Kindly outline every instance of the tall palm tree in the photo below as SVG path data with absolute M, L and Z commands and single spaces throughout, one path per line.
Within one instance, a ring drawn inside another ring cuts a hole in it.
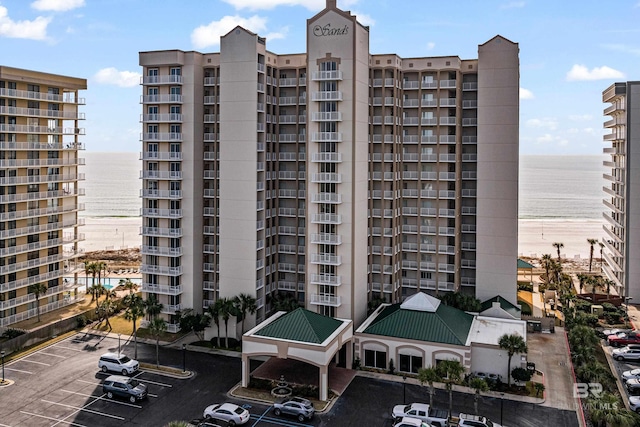
M 40 322 L 40 305 L 39 300 L 41 295 L 46 294 L 48 287 L 43 283 L 36 283 L 28 286 L 28 293 L 33 293 L 35 297 L 36 301 L 37 318 L 37 322 Z
M 93 274 L 94 266 L 93 268 L 93 263 L 87 260 L 85 261 L 84 262 L 85 282 L 85 293 L 89 293 L 89 289 L 88 280 L 89 274 Z
M 229 349 L 228 340 L 228 322 L 231 316 L 235 314 L 234 305 L 232 300 L 228 298 L 219 298 L 220 304 L 220 314 L 225 324 L 225 347 Z
M 96 310 L 98 317 L 100 321 L 104 320 L 106 325 L 109 329 L 110 332 L 113 329 L 110 323 L 109 318 L 115 312 L 117 305 L 113 300 L 106 299 L 101 303 L 99 304 Z
M 441 360 L 436 367 L 436 371 L 445 384 L 445 387 L 449 394 L 449 418 L 451 418 L 452 407 L 453 403 L 453 397 L 452 393 L 453 385 L 460 383 L 464 372 L 464 367 L 458 360 Z
M 562 264 L 561 263 L 561 256 L 560 251 L 564 246 L 564 244 L 560 242 L 556 242 L 551 245 L 553 246 L 557 249 L 557 253 L 558 263 Z
M 244 322 L 246 317 L 248 313 L 252 315 L 257 311 L 256 299 L 250 295 L 245 293 L 241 293 L 235 297 L 233 301 L 235 306 L 238 313 L 241 317 L 241 337 L 244 332 Z
M 145 303 L 145 309 L 147 317 L 147 320 L 151 321 L 154 318 L 158 316 L 161 312 L 163 308 L 163 304 L 159 303 L 157 295 L 152 293 L 153 294 L 148 294 Z
M 89 289 L 90 294 L 91 292 L 92 298 L 92 303 L 95 299 L 96 304 L 96 308 L 98 308 L 99 300 L 100 296 L 104 294 L 106 290 L 102 284 L 98 283 L 96 284 L 92 284 L 92 285 Z
M 479 397 L 481 392 L 487 391 L 489 388 L 487 383 L 483 378 L 474 377 L 470 383 L 470 387 L 475 390 L 474 399 L 474 406 L 475 414 L 479 414 L 478 407 L 478 403 Z
M 632 412 L 620 407 L 620 401 L 617 395 L 607 392 L 603 392 L 596 397 L 590 398 L 587 404 L 590 409 L 589 413 L 591 421 L 596 426 L 603 427 L 631 427 L 637 425 L 636 421 L 636 417 Z
M 589 267 L 589 272 L 593 271 L 592 270 L 592 265 L 594 250 L 594 245 L 599 242 L 597 241 L 599 240 L 591 238 L 587 240 L 590 246 L 590 250 Z
M 588 275 L 582 273 L 578 273 L 576 277 L 578 278 L 579 282 L 579 287 L 580 293 L 582 293 L 584 286 L 587 281 L 589 276 L 586 276 Z
M 220 319 L 221 301 L 219 298 L 215 303 L 208 306 L 206 310 L 207 313 L 212 319 L 216 325 L 217 329 L 217 347 L 220 347 Z
M 118 284 L 124 288 L 124 290 L 129 290 L 129 294 L 133 294 L 136 289 L 137 291 L 137 285 L 128 278 L 124 279 L 120 279 Z
M 425 382 L 429 385 L 430 406 L 433 407 L 433 398 L 435 391 L 434 382 L 439 379 L 438 373 L 434 367 L 430 367 L 426 368 L 420 368 L 418 371 L 418 379 L 423 386 Z
M 125 320 L 131 321 L 133 325 L 134 347 L 134 359 L 137 359 L 137 320 L 143 317 L 145 312 L 145 306 L 144 301 L 140 295 L 136 294 L 129 294 L 123 298 L 123 303 L 126 308 L 124 315 Z
M 106 276 L 106 271 L 108 266 L 106 262 L 102 261 L 99 261 L 95 263 L 98 277 L 98 282 L 101 283 L 102 281 L 102 273 L 104 272 Z
M 159 338 L 167 329 L 166 321 L 160 317 L 156 317 L 149 323 L 148 329 L 150 333 L 156 340 L 156 367 L 160 366 L 159 365 Z
M 508 379 L 508 386 L 510 386 L 511 374 L 511 366 L 512 356 L 517 353 L 527 353 L 528 349 L 525 341 L 523 337 L 517 334 L 503 334 L 499 339 L 498 344 L 500 348 L 507 351 L 508 355 L 508 369 L 507 373 Z
M 598 242 L 598 244 L 600 248 L 600 269 L 602 273 L 603 271 L 603 250 L 604 246 L 605 246 L 603 242 Z
M 550 281 L 550 276 L 549 276 L 552 263 L 552 258 L 550 254 L 543 254 L 541 259 L 543 268 L 545 269 L 546 277 L 546 282 L 549 283 Z

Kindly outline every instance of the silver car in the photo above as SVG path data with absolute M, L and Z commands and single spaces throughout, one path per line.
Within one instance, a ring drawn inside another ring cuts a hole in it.
M 622 375 L 622 376 L 624 380 L 627 380 L 635 378 L 640 378 L 640 369 L 634 369 L 632 370 L 623 372 Z
M 312 418 L 315 412 L 313 405 L 309 400 L 299 397 L 292 397 L 284 399 L 283 401 L 274 403 L 274 414 L 277 416 L 285 414 L 297 417 L 298 421 L 303 422 Z
M 637 413 L 640 413 L 640 396 L 629 396 L 629 406 L 631 410 Z
M 613 350 L 612 355 L 613 358 L 618 361 L 629 360 L 636 360 L 634 361 L 640 360 L 640 349 L 630 348 L 625 347 L 625 348 Z

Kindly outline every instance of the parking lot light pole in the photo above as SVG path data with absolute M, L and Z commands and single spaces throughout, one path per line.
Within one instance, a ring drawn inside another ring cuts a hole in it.
M 407 377 L 406 374 L 404 374 L 402 375 L 403 381 L 403 404 L 406 404 L 406 381 Z
M 186 344 L 182 344 L 183 362 L 183 372 L 186 372 Z
M 0 383 L 0 384 L 4 384 L 5 380 L 5 372 L 4 365 L 5 351 L 1 351 L 0 353 L 2 361 L 2 380 Z
M 503 409 L 504 397 L 504 393 L 500 393 L 501 397 L 500 414 L 500 424 L 503 425 Z

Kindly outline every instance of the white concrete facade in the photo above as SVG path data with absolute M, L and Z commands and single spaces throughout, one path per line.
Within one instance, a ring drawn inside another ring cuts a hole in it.
M 177 185 L 169 174 L 166 180 L 145 179 L 143 187 L 143 247 L 155 248 L 143 253 L 143 291 L 159 294 L 172 329 L 177 328 L 176 312 L 187 307 L 201 311 L 219 298 L 248 293 L 257 299 L 258 311 L 245 328 L 265 320 L 287 297 L 318 313 L 363 322 L 369 301 L 378 299 L 392 304 L 420 291 L 432 293 L 463 291 L 484 299 L 499 295 L 516 304 L 518 137 L 518 45 L 498 36 L 479 47 L 478 59 L 461 59 L 456 56 L 429 58 L 401 58 L 394 54 L 376 55 L 369 52 L 369 28 L 357 23 L 357 18 L 328 1 L 325 9 L 307 21 L 307 52 L 296 54 L 276 54 L 267 50 L 267 40 L 240 27 L 221 38 L 220 53 L 165 51 L 139 53 L 143 70 L 143 127 L 157 125 L 157 141 L 143 140 L 144 176 L 155 177 L 150 168 L 181 168 L 183 179 Z M 180 141 L 169 141 L 176 124 L 180 126 Z M 148 143 L 157 143 L 158 154 L 149 151 Z M 194 82 L 187 98 L 186 82 Z M 193 181 L 184 178 L 192 167 Z M 183 87 L 179 102 L 174 92 Z M 170 192 L 181 185 L 181 193 Z

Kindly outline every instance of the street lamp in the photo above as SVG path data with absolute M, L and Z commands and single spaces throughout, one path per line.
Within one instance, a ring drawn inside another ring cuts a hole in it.
M 2 380 L 0 383 L 0 384 L 4 384 L 5 380 L 4 360 L 5 356 L 5 351 L 1 351 L 0 354 L 2 361 Z
M 403 381 L 403 404 L 406 404 L 406 381 L 407 377 L 406 374 L 404 374 L 402 375 Z
M 500 424 L 503 425 L 503 410 L 504 396 L 504 392 L 503 392 L 499 394 L 501 395 L 500 415 Z
M 186 372 L 186 344 L 183 343 L 182 345 L 183 361 L 183 372 Z

